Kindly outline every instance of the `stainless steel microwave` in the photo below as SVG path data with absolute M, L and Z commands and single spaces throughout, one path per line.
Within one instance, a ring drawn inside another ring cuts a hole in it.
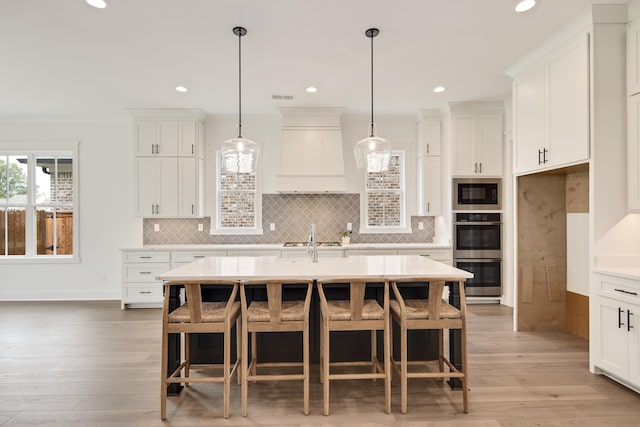
M 499 178 L 453 178 L 453 210 L 501 210 L 501 194 L 502 180 Z

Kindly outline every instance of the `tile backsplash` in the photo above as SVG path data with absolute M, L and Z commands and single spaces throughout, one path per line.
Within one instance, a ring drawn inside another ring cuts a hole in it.
M 411 220 L 412 233 L 392 234 L 359 234 L 360 221 L 359 206 L 360 198 L 359 194 L 262 194 L 262 235 L 209 235 L 211 218 L 167 219 L 143 219 L 143 243 L 147 245 L 152 244 L 237 244 L 260 243 L 283 243 L 289 241 L 306 241 L 311 223 L 316 223 L 317 241 L 340 241 L 339 233 L 345 230 L 348 222 L 352 223 L 353 231 L 351 238 L 351 243 L 432 243 L 435 231 L 434 218 L 413 216 Z M 423 222 L 424 230 L 418 230 L 418 222 Z M 198 231 L 198 224 L 203 224 L 204 231 Z M 270 231 L 270 223 L 275 224 L 275 231 Z M 159 231 L 154 231 L 154 224 L 159 224 Z

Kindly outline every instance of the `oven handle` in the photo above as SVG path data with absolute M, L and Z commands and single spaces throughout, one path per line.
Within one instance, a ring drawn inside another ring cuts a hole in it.
M 488 225 L 486 226 L 495 225 L 499 225 L 502 223 L 500 222 L 456 222 L 453 224 L 458 225 Z
M 472 262 L 481 263 L 498 262 L 502 262 L 502 259 L 498 258 L 454 258 L 454 264 L 457 262 Z

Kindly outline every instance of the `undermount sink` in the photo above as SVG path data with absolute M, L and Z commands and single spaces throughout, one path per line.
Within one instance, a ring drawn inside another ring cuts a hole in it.
M 338 247 L 342 245 L 338 242 L 318 242 L 316 247 Z M 287 242 L 282 246 L 287 247 L 306 247 L 308 244 L 308 242 Z

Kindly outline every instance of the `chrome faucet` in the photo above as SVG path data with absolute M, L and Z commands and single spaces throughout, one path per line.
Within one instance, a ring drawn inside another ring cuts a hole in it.
M 310 255 L 313 263 L 318 262 L 318 254 L 316 238 L 315 231 L 315 224 L 311 223 L 310 231 L 307 246 L 307 251 Z

